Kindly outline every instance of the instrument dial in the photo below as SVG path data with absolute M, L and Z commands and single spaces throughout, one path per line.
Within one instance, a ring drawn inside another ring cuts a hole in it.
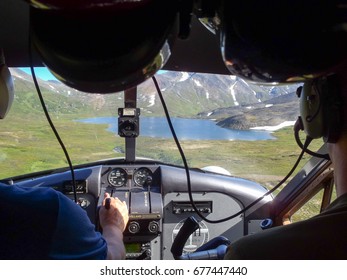
M 134 181 L 136 185 L 144 187 L 143 186 L 145 185 L 146 181 L 149 176 L 152 177 L 152 175 L 153 175 L 151 170 L 147 168 L 143 167 L 138 169 L 137 169 L 134 174 Z
M 122 187 L 126 185 L 127 177 L 127 173 L 124 169 L 120 168 L 113 168 L 115 169 L 111 170 L 108 176 L 108 180 L 110 184 L 111 185 L 115 187 Z

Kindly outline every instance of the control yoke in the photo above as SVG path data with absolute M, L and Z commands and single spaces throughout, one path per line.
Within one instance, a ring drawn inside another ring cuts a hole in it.
M 200 247 L 193 253 L 183 254 L 183 250 L 186 242 L 191 234 L 199 228 L 199 224 L 195 218 L 192 216 L 188 217 L 180 229 L 173 243 L 171 248 L 171 252 L 176 260 L 200 260 L 219 259 L 223 259 L 228 247 L 231 242 L 227 238 L 223 236 L 219 236 L 212 239 Z

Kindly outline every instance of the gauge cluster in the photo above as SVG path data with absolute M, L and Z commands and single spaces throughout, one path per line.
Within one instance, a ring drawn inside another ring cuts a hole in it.
M 158 179 L 156 173 L 158 173 L 157 167 L 153 168 L 145 167 L 127 166 L 126 168 L 120 167 L 109 167 L 105 175 L 107 175 L 107 184 L 111 187 L 118 189 L 119 188 L 128 188 L 137 187 L 144 188 L 148 187 L 152 185 L 153 181 Z

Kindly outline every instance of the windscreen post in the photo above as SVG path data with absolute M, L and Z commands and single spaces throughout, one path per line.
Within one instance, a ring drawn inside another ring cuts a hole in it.
M 128 162 L 134 162 L 136 158 L 136 138 L 139 134 L 139 121 L 140 109 L 136 108 L 137 104 L 137 87 L 133 87 L 124 91 L 124 108 L 118 108 L 118 135 L 125 138 L 125 160 Z

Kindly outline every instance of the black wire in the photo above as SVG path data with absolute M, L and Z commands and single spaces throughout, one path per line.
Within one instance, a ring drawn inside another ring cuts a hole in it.
M 300 128 L 300 124 L 296 123 L 294 126 L 294 133 L 295 139 L 299 147 L 303 150 L 308 154 L 315 157 L 322 158 L 328 160 L 330 160 L 330 158 L 329 154 L 321 154 L 311 151 L 308 147 L 304 148 L 304 146 L 300 139 L 299 134 L 300 130 L 303 130 Z M 297 122 L 301 122 L 300 118 L 299 120 L 298 118 Z M 313 140 L 312 137 L 311 139 Z M 308 135 L 307 137 L 309 137 Z
M 192 195 L 190 176 L 189 168 L 182 148 L 177 137 L 173 126 L 170 117 L 168 110 L 157 81 L 155 77 L 152 77 L 159 96 L 165 113 L 166 118 L 173 136 L 175 142 L 181 155 L 184 166 L 186 171 L 188 191 L 190 202 L 193 208 L 198 216 L 205 221 L 209 223 L 219 223 L 227 221 L 241 215 L 267 196 L 274 192 L 276 190 L 290 177 L 297 167 L 301 160 L 307 148 L 311 142 L 312 138 L 307 137 L 302 150 L 298 158 L 292 168 L 289 172 L 277 185 L 257 199 L 244 208 L 238 212 L 228 217 L 222 219 L 216 220 L 212 220 L 208 219 L 200 213 L 195 204 Z
M 76 186 L 75 174 L 74 169 L 67 150 L 62 140 L 51 119 L 44 100 L 38 83 L 33 65 L 32 53 L 31 36 L 31 32 L 29 32 L 29 59 L 30 67 L 33 79 L 38 96 L 45 115 L 48 122 L 52 130 L 64 153 L 70 169 L 71 173 L 72 180 L 73 192 L 75 203 L 78 203 L 77 199 Z

